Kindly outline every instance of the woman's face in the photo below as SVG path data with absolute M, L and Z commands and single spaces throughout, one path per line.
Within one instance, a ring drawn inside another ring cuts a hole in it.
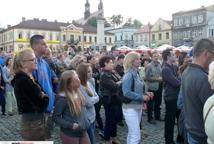
M 73 90 L 77 90 L 80 86 L 80 81 L 78 76 L 76 72 L 75 72 L 72 78 L 71 77 L 71 81 L 69 85 L 69 89 Z
M 114 65 L 112 60 L 111 60 L 107 63 L 105 63 L 105 70 L 109 70 L 109 71 L 113 70 L 113 67 Z
M 22 62 L 24 70 L 25 69 L 30 72 L 34 72 L 32 71 L 36 69 L 36 58 L 34 53 L 32 52 L 28 52 L 27 54 L 26 52 L 26 56 L 23 58 Z
M 134 68 L 139 68 L 137 67 L 141 66 L 141 61 L 140 57 L 138 57 L 134 60 L 133 65 Z
M 92 78 L 92 73 L 93 75 L 92 69 L 93 68 L 89 67 L 87 73 L 87 78 L 90 79 Z

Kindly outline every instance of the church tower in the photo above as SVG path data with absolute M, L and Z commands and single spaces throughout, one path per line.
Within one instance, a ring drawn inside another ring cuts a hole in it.
M 104 32 L 104 25 L 105 21 L 104 16 L 104 12 L 102 0 L 100 0 L 100 2 L 98 6 L 98 9 L 99 13 L 97 19 L 97 45 L 99 48 L 99 50 L 101 50 L 105 47 Z
M 85 6 L 84 19 L 86 20 L 90 15 L 90 5 L 88 1 L 89 0 L 86 0 Z

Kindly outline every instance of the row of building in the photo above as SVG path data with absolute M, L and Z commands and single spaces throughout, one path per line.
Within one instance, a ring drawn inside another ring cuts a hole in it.
M 12 26 L 8 25 L 7 29 L 0 29 L 0 48 L 2 48 L 6 51 L 12 51 L 17 49 L 21 49 L 26 47 L 30 47 L 29 42 L 30 37 L 35 34 L 40 34 L 44 36 L 46 40 L 49 47 L 54 50 L 67 46 L 69 42 L 76 43 L 77 47 L 81 48 L 81 49 L 90 47 L 97 48 L 99 40 L 103 43 L 105 43 L 105 47 L 109 48 L 113 46 L 119 47 L 125 45 L 129 47 L 137 47 L 143 45 L 150 47 L 157 47 L 163 44 L 167 44 L 177 46 L 183 45 L 187 45 L 191 46 L 198 40 L 202 38 L 209 38 L 214 40 L 214 5 L 199 8 L 187 11 L 183 11 L 172 14 L 172 21 L 164 20 L 160 18 L 152 25 L 149 23 L 145 25 L 139 29 L 132 27 L 128 27 L 114 28 L 110 27 L 104 28 L 102 20 L 104 11 L 103 4 L 101 0 L 97 11 L 91 14 L 90 11 L 90 4 L 87 0 L 85 6 L 85 13 L 84 17 L 72 23 L 66 22 L 68 23 L 56 22 L 58 21 L 51 22 L 44 19 L 41 20 L 37 19 L 27 20 L 23 17 L 22 20 L 18 25 Z M 98 24 L 97 28 L 88 25 L 87 21 L 94 16 L 98 18 L 101 17 L 101 19 Z

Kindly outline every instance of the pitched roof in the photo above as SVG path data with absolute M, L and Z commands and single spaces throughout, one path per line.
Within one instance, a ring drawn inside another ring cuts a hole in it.
M 214 11 L 214 4 L 206 7 L 202 6 L 199 8 L 194 9 L 185 11 L 180 11 L 173 14 L 171 15 L 177 15 L 185 13 L 190 13 L 203 10 L 212 11 Z
M 141 33 L 145 33 L 149 32 L 149 27 L 153 26 L 148 24 L 144 26 L 134 33 L 137 34 Z
M 55 31 L 60 31 L 60 27 L 67 27 L 72 24 L 68 22 L 67 23 L 54 21 L 55 22 L 51 22 L 44 19 L 42 20 L 36 19 L 32 19 L 34 20 L 29 20 L 23 21 L 16 25 L 4 30 L 5 31 L 15 28 L 32 29 L 46 30 Z M 83 32 L 93 33 L 97 33 L 97 28 L 91 26 L 86 24 L 87 25 L 74 24 L 76 27 L 83 28 Z M 113 33 L 105 32 L 105 34 L 111 34 Z

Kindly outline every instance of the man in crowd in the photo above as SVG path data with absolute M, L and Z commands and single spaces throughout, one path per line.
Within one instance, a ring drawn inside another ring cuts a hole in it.
M 175 144 L 174 139 L 173 141 L 174 133 L 175 118 L 178 117 L 177 103 L 177 100 L 180 87 L 180 80 L 178 77 L 178 69 L 174 64 L 176 61 L 176 57 L 172 49 L 166 49 L 168 50 L 164 50 L 162 54 L 163 60 L 164 62 L 162 70 L 163 85 L 164 91 L 164 98 L 166 107 L 165 124 L 165 143 L 168 144 Z
M 203 114 L 203 110 L 204 104 L 209 97 L 213 94 L 213 92 L 209 83 L 208 82 L 208 67 L 210 63 L 214 60 L 214 44 L 211 40 L 207 39 L 202 39 L 198 41 L 193 50 L 193 58 L 192 63 L 189 64 L 187 68 L 184 72 L 182 76 L 182 84 L 181 89 L 183 97 L 184 103 L 184 108 L 185 126 L 187 130 L 188 143 L 191 144 L 206 144 L 207 142 L 207 137 L 205 133 L 204 127 Z
M 148 101 L 147 105 L 148 111 L 148 122 L 151 124 L 155 124 L 155 123 L 154 119 L 156 120 L 162 120 L 160 117 L 160 108 L 162 96 L 162 69 L 160 64 L 158 60 L 159 59 L 159 55 L 157 51 L 154 51 L 152 54 L 152 62 L 147 65 L 146 70 L 146 78 L 148 86 L 148 91 L 153 92 L 154 94 L 154 98 Z M 154 118 L 153 117 L 153 110 L 154 112 Z

